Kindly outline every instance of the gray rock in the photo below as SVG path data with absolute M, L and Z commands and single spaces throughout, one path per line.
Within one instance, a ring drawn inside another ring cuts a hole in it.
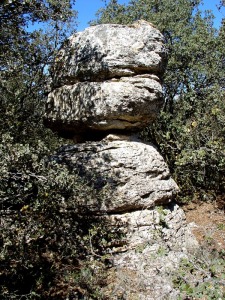
M 173 278 L 173 273 L 177 270 L 182 259 L 187 259 L 189 255 L 188 249 L 194 253 L 199 247 L 197 242 L 186 223 L 185 215 L 182 209 L 172 203 L 170 205 L 162 207 L 156 207 L 146 210 L 140 210 L 123 214 L 114 214 L 108 217 L 112 223 L 124 236 L 125 242 L 112 245 L 107 251 L 112 254 L 112 263 L 113 267 L 108 273 L 113 277 L 112 284 L 106 287 L 104 292 L 108 295 L 109 299 L 118 299 L 121 293 L 124 299 L 163 300 L 173 300 L 178 299 L 179 292 L 174 288 L 172 280 Z M 187 243 L 187 236 L 189 238 Z
M 102 294 L 112 300 L 122 299 L 159 300 L 172 300 L 179 299 L 179 291 L 173 286 L 173 274 L 178 269 L 182 259 L 188 259 L 191 252 L 197 251 L 198 244 L 186 222 L 184 211 L 171 201 L 178 191 L 178 187 L 171 177 L 167 165 L 157 150 L 153 145 L 142 142 L 134 136 L 121 136 L 111 134 L 99 142 L 89 142 L 63 147 L 53 159 L 67 165 L 90 183 L 98 190 L 101 197 L 76 199 L 78 209 L 86 208 L 108 225 L 113 237 L 105 247 L 105 253 L 112 266 L 107 271 L 108 284 L 101 289 Z
M 90 203 L 87 199 L 83 199 L 76 205 L 85 207 L 95 212 L 121 212 L 153 207 L 156 205 L 169 203 L 178 191 L 178 187 L 170 175 L 168 167 L 155 147 L 150 144 L 144 143 L 134 137 L 129 137 L 110 135 L 100 142 L 90 142 L 64 147 L 55 158 L 59 161 L 67 164 L 91 182 L 103 195 L 102 200 Z
M 80 81 L 101 81 L 115 77 L 130 76 L 143 73 L 160 74 L 164 72 L 165 68 L 165 49 L 163 46 L 164 39 L 159 30 L 154 27 L 151 23 L 141 20 L 131 25 L 105 24 L 90 27 L 81 32 L 79 32 L 70 37 L 60 50 L 58 54 L 54 68 L 52 70 L 54 87 L 61 86 L 67 84 L 73 84 Z
M 60 50 L 53 68 L 53 89 L 48 98 L 44 124 L 62 135 L 83 143 L 62 147 L 52 159 L 59 163 L 66 164 L 72 171 L 77 173 L 93 186 L 96 197 L 75 198 L 77 211 L 86 209 L 98 218 L 106 222 L 111 230 L 118 236 L 118 240 L 112 239 L 105 247 L 106 254 L 111 257 L 112 267 L 108 273 L 111 283 L 101 289 L 108 299 L 138 299 L 143 300 L 158 299 L 177 299 L 179 292 L 173 287 L 172 274 L 183 258 L 187 258 L 190 250 L 196 249 L 198 245 L 186 223 L 183 211 L 171 202 L 179 190 L 177 185 L 171 177 L 168 167 L 156 148 L 151 144 L 142 142 L 134 136 L 127 136 L 128 133 L 140 130 L 155 119 L 162 105 L 162 90 L 160 78 L 165 68 L 165 53 L 162 34 L 151 24 L 144 21 L 139 21 L 129 26 L 108 24 L 91 27 L 71 37 Z
M 155 119 L 163 103 L 161 83 L 156 75 L 145 75 L 139 75 L 132 77 L 123 77 L 119 79 L 102 82 L 82 82 L 71 85 L 67 85 L 56 89 L 49 94 L 46 107 L 45 124 L 46 125 L 56 131 L 62 136 L 72 137 L 79 134 L 85 141 L 87 133 L 94 139 L 95 132 L 100 131 L 123 130 L 135 131 L 140 130 L 146 126 Z
M 155 119 L 163 104 L 161 81 L 161 76 L 165 69 L 166 58 L 162 35 L 153 25 L 145 21 L 138 21 L 131 25 L 104 24 L 91 27 L 70 37 L 58 53 L 55 63 L 51 70 L 53 79 L 52 85 L 53 89 L 49 94 L 46 107 L 46 113 L 44 117 L 44 122 L 46 126 L 57 132 L 62 136 L 68 138 L 74 138 L 78 141 L 97 140 L 108 134 L 116 131 L 129 132 L 139 131 L 148 125 Z

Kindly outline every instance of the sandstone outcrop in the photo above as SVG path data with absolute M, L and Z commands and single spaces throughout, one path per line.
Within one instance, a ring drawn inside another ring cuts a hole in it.
M 189 251 L 199 247 L 186 223 L 184 212 L 172 202 L 178 191 L 178 186 L 171 177 L 168 167 L 154 145 L 143 142 L 133 134 L 151 123 L 156 117 L 162 106 L 163 101 L 162 96 L 161 76 L 165 68 L 166 61 L 162 35 L 153 25 L 144 21 L 139 21 L 130 26 L 106 24 L 91 27 L 71 37 L 61 49 L 52 70 L 53 74 L 52 90 L 49 94 L 46 109 L 45 124 L 63 136 L 73 138 L 78 143 L 61 147 L 52 159 L 58 163 L 67 165 L 69 169 L 85 179 L 101 197 L 79 199 L 75 199 L 78 210 L 85 208 L 92 214 L 109 224 L 114 232 L 118 230 L 124 237 L 115 244 L 111 243 L 105 249 L 107 255 L 111 256 L 111 267 L 108 272 L 109 284 L 101 290 L 110 299 L 141 299 L 145 300 L 158 299 L 177 299 L 179 293 L 173 286 L 171 274 L 179 265 L 180 261 L 188 256 Z
M 110 134 L 103 140 L 96 142 L 89 142 L 63 146 L 59 150 L 53 159 L 59 163 L 64 164 L 76 172 L 97 190 L 102 195 L 97 199 L 90 198 L 76 199 L 76 206 L 82 211 L 85 207 L 90 212 L 97 215 L 108 223 L 114 232 L 119 232 L 123 238 L 105 248 L 106 254 L 110 256 L 111 266 L 108 272 L 108 278 L 109 284 L 101 291 L 111 300 L 123 299 L 130 300 L 130 299 L 155 300 L 166 299 L 171 300 L 178 299 L 179 291 L 173 288 L 172 275 L 179 267 L 180 261 L 188 258 L 189 252 L 193 253 L 197 249 L 198 245 L 187 224 L 183 210 L 173 203 L 173 199 L 178 191 L 178 187 L 170 175 L 168 167 L 156 148 L 151 144 L 142 142 L 134 136 L 121 136 Z
M 145 74 L 147 75 L 139 75 L 132 77 L 123 77 L 119 79 L 114 79 L 103 82 L 82 82 L 72 85 L 67 85 L 56 89 L 49 94 L 46 112 L 45 124 L 63 136 L 70 137 L 77 136 L 84 137 L 93 140 L 99 131 L 105 132 L 105 135 L 112 130 L 117 131 L 135 131 L 140 130 L 145 127 L 156 118 L 162 105 L 162 87 L 156 76 Z

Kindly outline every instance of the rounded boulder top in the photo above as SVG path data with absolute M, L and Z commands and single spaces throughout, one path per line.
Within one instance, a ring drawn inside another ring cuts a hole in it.
M 159 75 L 163 73 L 165 69 L 166 57 L 165 53 L 164 40 L 163 36 L 157 28 L 152 24 L 143 20 L 140 20 L 130 25 L 110 24 L 103 24 L 90 27 L 71 36 L 62 46 L 56 58 L 54 66 L 52 70 L 53 78 L 53 86 L 58 87 L 67 84 L 72 84 L 81 81 L 100 81 L 123 76 L 132 76 L 138 74 L 149 73 Z
M 76 137 L 78 141 L 96 140 L 114 132 L 133 132 L 138 131 L 149 125 L 157 116 L 163 104 L 161 77 L 165 69 L 166 59 L 163 35 L 150 23 L 142 20 L 131 25 L 103 24 L 90 27 L 70 37 L 63 45 L 56 56 L 55 63 L 51 69 L 52 77 L 52 90 L 48 96 L 44 121 L 45 125 L 63 137 L 72 138 Z

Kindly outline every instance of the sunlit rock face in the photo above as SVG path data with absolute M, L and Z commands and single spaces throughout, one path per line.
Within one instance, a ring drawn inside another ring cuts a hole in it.
M 155 119 L 163 104 L 161 77 L 165 68 L 166 60 L 162 34 L 151 24 L 144 21 L 139 21 L 130 26 L 109 24 L 99 25 L 91 27 L 70 37 L 59 52 L 52 70 L 53 77 L 52 90 L 49 94 L 46 107 L 45 125 L 63 136 L 71 138 L 75 136 L 82 139 L 95 140 L 99 138 L 97 132 L 101 131 L 103 136 L 111 132 L 133 132 L 138 131 L 150 124 Z
M 168 204 L 178 192 L 178 186 L 171 177 L 168 167 L 163 158 L 152 144 L 145 143 L 133 136 L 127 136 L 109 135 L 100 142 L 88 142 L 62 147 L 56 157 L 57 161 L 64 164 L 69 165 L 90 183 L 105 195 L 100 203 L 97 199 L 95 203 L 89 203 L 87 199 L 80 199 L 78 206 L 87 208 L 93 212 L 109 213 L 116 212 L 118 213 L 151 208 L 157 205 Z
M 197 249 L 198 245 L 186 222 L 184 212 L 173 201 L 179 189 L 170 174 L 169 169 L 163 158 L 153 144 L 140 141 L 135 133 L 151 123 L 159 112 L 163 102 L 161 80 L 166 61 L 162 35 L 151 23 L 139 21 L 129 26 L 107 24 L 94 26 L 70 37 L 60 50 L 52 70 L 53 80 L 46 107 L 45 124 L 60 135 L 73 139 L 73 144 L 62 146 L 52 158 L 56 163 L 66 165 L 72 174 L 76 173 L 88 184 L 92 186 L 95 197 L 90 197 L 84 193 L 84 197 L 74 199 L 76 209 L 101 219 L 102 223 L 108 224 L 112 234 L 116 232 L 121 238 L 106 245 L 105 252 L 111 263 L 111 267 L 107 271 L 109 282 L 101 291 L 109 299 L 171 300 L 179 299 L 179 293 L 173 285 L 171 274 L 178 268 L 182 259 L 188 259 L 189 253 Z
M 179 291 L 173 286 L 172 275 L 179 268 L 180 262 L 184 259 L 188 259 L 190 254 L 198 249 L 198 245 L 185 218 L 183 210 L 173 202 L 178 190 L 178 186 L 172 178 L 167 165 L 155 146 L 149 143 L 145 143 L 135 136 L 110 134 L 100 141 L 92 141 L 62 146 L 52 158 L 58 163 L 66 165 L 72 171 L 80 176 L 97 191 L 96 197 L 86 197 L 74 199 L 77 209 L 81 211 L 86 211 L 90 214 L 95 216 L 108 226 L 112 236 L 117 233 L 118 237 L 106 245 L 104 251 L 110 262 L 110 268 L 106 271 L 108 282 L 100 291 L 111 300 L 123 299 L 162 300 L 166 299 L 171 300 L 179 299 Z M 104 239 L 104 235 L 100 238 Z
M 82 32 L 78 32 L 69 38 L 62 47 L 58 54 L 53 72 L 53 86 L 56 87 L 85 81 L 94 82 L 107 80 L 113 78 L 117 78 L 125 76 L 134 76 L 138 74 L 154 74 L 159 75 L 163 73 L 165 69 L 166 58 L 165 53 L 165 49 L 163 45 L 164 40 L 162 35 L 159 30 L 154 27 L 151 23 L 141 20 L 131 25 L 105 24 L 89 27 Z

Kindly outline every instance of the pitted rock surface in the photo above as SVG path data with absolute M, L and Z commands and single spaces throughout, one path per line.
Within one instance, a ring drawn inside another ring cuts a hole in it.
M 77 144 L 64 146 L 51 158 L 57 163 L 67 165 L 71 172 L 77 173 L 93 186 L 96 197 L 85 197 L 81 199 L 75 199 L 77 210 L 86 211 L 107 222 L 113 232 L 123 233 L 117 242 L 113 240 L 106 246 L 106 254 L 111 257 L 112 266 L 108 271 L 109 284 L 101 289 L 107 299 L 172 300 L 179 298 L 179 292 L 174 288 L 171 275 L 179 266 L 181 259 L 188 258 L 189 252 L 199 247 L 186 222 L 184 212 L 172 202 L 179 189 L 175 182 L 171 177 L 167 164 L 154 145 L 143 142 L 131 134 L 150 124 L 156 117 L 163 103 L 161 81 L 161 76 L 165 69 L 166 58 L 162 35 L 151 23 L 139 21 L 130 26 L 107 24 L 94 26 L 70 37 L 60 50 L 52 69 L 53 77 L 52 90 L 49 94 L 46 108 L 45 121 L 46 126 L 66 137 L 72 138 Z
M 66 135 L 72 137 L 79 134 L 84 136 L 88 131 L 94 135 L 97 131 L 126 130 L 135 131 L 140 130 L 148 125 L 150 121 L 155 119 L 158 114 L 162 104 L 162 89 L 161 84 L 157 81 L 157 77 L 153 75 L 140 75 L 133 77 L 123 77 L 119 79 L 102 82 L 83 82 L 72 85 L 67 85 L 56 89 L 49 94 L 46 111 L 48 116 L 45 122 L 50 127 L 52 127 L 62 135 Z
M 167 206 L 161 207 L 156 207 L 146 210 L 141 210 L 119 215 L 114 214 L 110 216 L 111 223 L 118 227 L 120 231 L 125 233 L 126 243 L 113 245 L 109 251 L 112 255 L 112 268 L 109 272 L 109 277 L 113 277 L 113 284 L 109 284 L 105 289 L 105 293 L 113 300 L 119 299 L 120 295 L 123 295 L 123 299 L 130 300 L 130 299 L 155 300 L 177 300 L 180 292 L 173 287 L 172 274 L 179 268 L 180 260 L 188 258 L 189 253 L 194 253 L 198 248 L 198 244 L 192 234 L 189 227 L 186 223 L 185 215 L 182 209 L 172 203 Z
M 75 136 L 80 140 L 98 140 L 98 133 L 103 131 L 105 136 L 110 133 L 117 131 L 122 132 L 132 132 L 139 131 L 151 123 L 157 116 L 163 104 L 161 77 L 165 68 L 166 58 L 162 34 L 151 24 L 144 21 L 139 21 L 131 25 L 124 25 L 106 24 L 94 26 L 72 36 L 68 40 L 59 52 L 52 70 L 53 77 L 52 90 L 49 94 L 46 106 L 46 113 L 44 117 L 45 125 L 64 137 L 71 138 Z
M 131 76 L 139 74 L 160 74 L 165 71 L 166 57 L 165 52 L 163 35 L 151 23 L 141 20 L 131 25 L 109 24 L 104 24 L 90 27 L 81 32 L 79 32 L 70 37 L 60 50 L 56 59 L 55 67 L 52 71 L 53 75 L 53 86 L 55 87 L 67 84 L 73 84 L 82 81 L 103 81 L 111 78 L 127 76 Z
M 102 212 L 123 212 L 152 207 L 156 205 L 165 204 L 169 203 L 174 197 L 178 191 L 177 185 L 171 177 L 168 167 L 162 157 L 153 145 L 142 142 L 135 137 L 111 135 L 99 142 L 89 142 L 63 147 L 58 153 L 56 157 L 58 162 L 65 163 L 79 172 L 80 176 L 82 176 L 92 183 L 95 188 L 105 192 L 104 202 L 98 203 L 97 198 L 95 203 L 77 203 L 78 206 L 84 206 L 93 211 Z M 85 199 L 80 200 L 85 202 Z

